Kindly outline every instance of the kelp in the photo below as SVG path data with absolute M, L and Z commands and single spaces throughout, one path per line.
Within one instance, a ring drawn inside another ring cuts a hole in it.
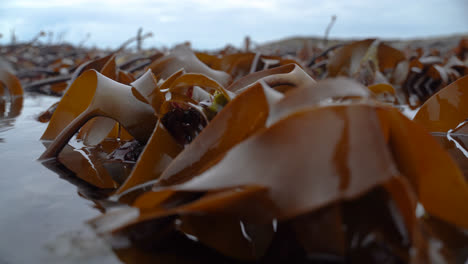
M 319 62 L 326 75 L 339 77 L 315 81 L 307 68 L 283 56 L 267 56 L 261 53 L 194 53 L 186 46 L 179 46 L 164 55 L 156 56 L 152 64 L 138 74 L 122 71 L 111 56 L 101 70 L 114 81 L 95 71 L 84 72 L 73 82 L 56 109 L 43 138 L 55 141 L 42 157 L 57 157 L 60 163 L 88 185 L 111 195 L 112 206 L 97 201 L 97 205 L 104 214 L 88 222 L 102 237 L 128 240 L 130 248 L 113 250 L 125 261 L 164 259 L 170 261 L 194 261 L 201 260 L 234 263 L 253 261 L 263 263 L 311 261 L 333 263 L 429 263 L 435 259 L 431 242 L 440 240 L 447 253 L 442 258 L 456 263 L 462 252 L 449 246 L 461 247 L 466 236 L 463 232 L 468 228 L 468 193 L 466 151 L 466 126 L 463 107 L 464 77 L 458 80 L 427 100 L 421 107 L 412 122 L 398 111 L 418 104 L 406 105 L 414 98 L 406 92 L 412 70 L 419 69 L 432 78 L 448 83 L 454 76 L 452 70 L 463 65 L 455 61 L 449 63 L 419 55 L 408 60 L 408 54 L 378 40 L 365 40 L 347 44 L 325 53 Z M 82 129 L 82 133 L 90 133 L 97 146 L 65 150 L 59 155 L 60 150 L 90 117 L 101 115 L 107 119 L 90 119 L 99 127 L 108 126 L 104 130 Z M 198 259 L 179 258 L 178 249 Z M 117 205 L 125 205 L 113 210 L 106 209 Z M 111 126 L 116 120 L 121 126 Z

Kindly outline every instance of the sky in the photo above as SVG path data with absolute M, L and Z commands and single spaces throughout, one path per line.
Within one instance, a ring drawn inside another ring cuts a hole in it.
M 189 40 L 196 49 L 214 49 L 224 47 L 227 43 L 240 47 L 248 34 L 254 43 L 263 43 L 292 36 L 322 36 L 333 15 L 338 16 L 330 34 L 330 38 L 367 37 L 394 38 L 411 38 L 468 33 L 468 0 L 301 0 L 133 0 L 0 0 L 0 45 L 11 42 L 11 32 L 14 31 L 18 41 L 29 41 L 41 31 L 53 33 L 49 37 L 40 38 L 45 42 L 57 43 L 63 41 L 77 44 L 84 41 L 86 46 L 96 46 L 102 48 L 115 48 L 136 34 L 138 28 L 143 27 L 143 33 L 152 32 L 153 37 L 144 41 L 144 48 L 169 46 Z

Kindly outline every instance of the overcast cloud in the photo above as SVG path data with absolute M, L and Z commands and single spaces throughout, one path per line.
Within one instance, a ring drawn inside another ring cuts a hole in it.
M 356 0 L 352 1 L 336 0 L 161 0 L 154 1 L 146 0 L 129 1 L 109 0 L 54 0 L 50 1 L 24 0 L 0 0 L 0 32 L 3 36 L 0 43 L 10 42 L 10 33 L 13 28 L 20 41 L 29 40 L 42 30 L 54 32 L 54 42 L 60 34 L 65 41 L 77 43 L 90 36 L 85 44 L 103 47 L 115 47 L 136 34 L 138 27 L 143 27 L 144 32 L 153 31 L 154 37 L 145 42 L 145 46 L 169 46 L 189 39 L 195 48 L 218 48 L 230 43 L 239 46 L 246 35 L 250 35 L 254 42 L 259 43 L 291 36 L 322 36 L 332 15 L 337 15 L 337 21 L 331 31 L 331 37 L 397 37 L 404 38 L 468 33 L 468 0 Z

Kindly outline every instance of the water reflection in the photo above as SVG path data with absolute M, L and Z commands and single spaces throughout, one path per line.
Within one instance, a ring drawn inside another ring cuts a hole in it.
M 45 167 L 57 174 L 59 177 L 76 186 L 78 190 L 79 195 L 86 199 L 91 200 L 99 200 L 107 198 L 112 192 L 112 189 L 102 189 L 97 187 L 78 177 L 77 178 L 77 174 L 68 168 L 62 163 L 55 159 L 51 159 L 43 162 L 42 163 Z
M 129 175 L 133 167 L 134 163 L 121 161 L 112 160 L 108 158 L 112 151 L 118 148 L 122 143 L 116 140 L 104 140 L 101 144 L 94 147 L 88 147 L 80 144 L 75 141 L 70 144 L 66 145 L 57 158 L 44 161 L 42 164 L 47 168 L 56 173 L 59 177 L 64 179 L 78 187 L 78 191 L 80 195 L 87 199 L 94 200 L 101 200 L 106 198 L 113 194 L 114 192 Z M 43 142 L 46 147 L 50 142 Z
M 10 97 L 0 97 L 0 132 L 6 131 L 14 127 L 16 119 L 21 113 L 23 106 L 23 96 L 14 96 Z M 0 143 L 4 143 L 5 139 L 0 137 Z

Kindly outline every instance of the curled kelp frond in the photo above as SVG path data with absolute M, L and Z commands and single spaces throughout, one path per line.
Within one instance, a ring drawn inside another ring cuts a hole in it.
M 150 106 L 136 99 L 132 94 L 131 87 L 116 82 L 100 74 L 95 71 L 91 70 L 80 76 L 69 89 L 57 108 L 51 120 L 47 129 L 41 139 L 55 140 L 41 158 L 49 158 L 57 155 L 57 154 L 74 134 L 82 126 L 93 117 L 100 116 L 108 117 L 118 122 L 133 136 L 139 141 L 146 142 L 150 136 L 156 121 L 153 110 Z

